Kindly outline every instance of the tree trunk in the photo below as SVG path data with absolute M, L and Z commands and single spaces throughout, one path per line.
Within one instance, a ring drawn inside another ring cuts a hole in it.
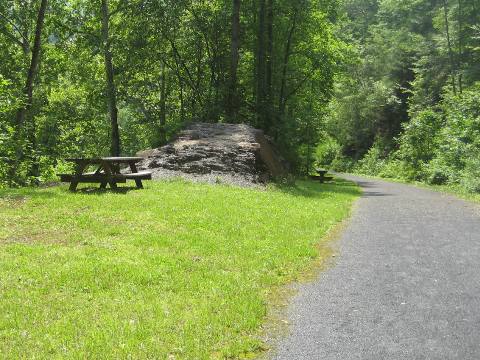
M 232 122 L 236 122 L 239 102 L 237 92 L 237 72 L 239 60 L 240 34 L 240 12 L 241 0 L 233 0 L 232 26 L 231 41 L 231 49 L 230 72 L 230 80 L 227 103 L 227 115 L 231 120 Z
M 160 145 L 164 145 L 166 142 L 166 128 L 165 130 L 166 122 L 166 81 L 167 83 L 166 75 L 165 64 L 166 63 L 162 62 L 161 71 L 161 84 L 160 113 L 159 136 L 158 142 L 159 140 Z
M 287 72 L 289 60 L 291 53 L 291 49 L 293 40 L 293 36 L 296 28 L 297 10 L 295 10 L 293 16 L 291 28 L 290 28 L 285 49 L 283 61 L 282 66 L 282 70 L 280 90 L 279 99 L 279 114 L 280 120 L 284 116 L 285 112 L 286 102 L 286 88 Z
M 116 89 L 114 81 L 114 73 L 111 49 L 110 47 L 109 30 L 109 17 L 108 0 L 102 0 L 101 4 L 102 24 L 102 39 L 103 45 L 106 80 L 106 90 L 108 109 L 111 125 L 111 148 L 110 150 L 111 156 L 120 156 L 120 139 L 118 123 L 118 112 L 116 94 Z
M 35 31 L 34 45 L 33 46 L 31 59 L 25 86 L 23 92 L 27 101 L 25 103 L 22 107 L 17 110 L 16 121 L 17 126 L 22 127 L 25 121 L 25 115 L 32 106 L 34 82 L 40 60 L 41 38 L 46 10 L 48 1 L 46 0 L 42 0 L 38 13 Z M 29 49 L 28 44 L 25 43 L 24 53 L 28 53 Z
M 23 145 L 22 141 L 25 124 L 25 118 L 30 111 L 32 106 L 33 100 L 34 81 L 36 77 L 40 61 L 41 45 L 41 38 L 48 1 L 42 0 L 39 7 L 35 29 L 35 34 L 31 57 L 30 64 L 25 85 L 23 92 L 25 100 L 24 104 L 17 110 L 16 117 L 16 129 L 15 134 L 16 150 L 16 154 L 10 174 L 13 180 L 19 163 L 24 156 Z M 27 141 L 30 142 L 30 149 L 32 160 L 31 168 L 28 171 L 29 175 L 38 176 L 38 164 L 34 164 L 36 161 L 36 152 L 35 129 L 34 118 L 32 115 L 31 120 L 27 135 Z M 24 41 L 24 45 L 23 50 L 26 55 L 29 50 L 29 44 Z
M 260 0 L 259 11 L 258 23 L 257 46 L 257 71 L 256 98 L 257 120 L 259 126 L 264 128 L 265 124 L 265 78 L 266 63 L 265 54 L 265 13 L 266 7 L 265 0 Z
M 255 102 L 257 98 L 257 85 L 256 80 L 258 72 L 258 43 L 259 42 L 255 43 L 253 51 L 254 57 L 253 65 L 252 70 L 252 96 Z M 251 25 L 253 29 L 257 29 L 258 25 L 258 0 L 252 0 L 251 3 L 251 13 L 253 14 L 252 25 Z
M 450 62 L 450 69 L 452 84 L 454 94 L 455 96 L 457 92 L 456 89 L 455 68 L 455 63 L 454 56 L 452 48 L 449 28 L 448 13 L 448 7 L 447 0 L 443 0 L 445 29 L 446 31 L 446 35 L 448 51 Z
M 273 115 L 273 86 L 272 82 L 273 72 L 273 0 L 267 0 L 267 35 L 266 58 L 266 69 L 265 92 L 266 97 L 265 112 L 266 129 L 267 133 L 272 125 Z
M 463 53 L 463 5 L 462 0 L 458 0 L 458 55 L 457 68 L 459 73 L 458 76 L 458 81 L 459 93 L 462 94 L 463 90 L 463 82 L 462 63 L 464 54 Z
M 184 90 L 183 81 L 181 77 L 179 77 L 180 96 L 180 115 L 181 123 L 183 124 L 185 121 L 185 115 L 184 96 Z

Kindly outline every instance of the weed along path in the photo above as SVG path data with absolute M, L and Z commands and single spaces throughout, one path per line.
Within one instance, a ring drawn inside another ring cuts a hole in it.
M 299 286 L 299 292 L 289 310 L 290 334 L 278 344 L 274 359 L 390 359 L 480 359 L 480 209 L 475 205 L 438 193 L 406 185 L 346 176 L 350 180 L 357 181 L 364 191 L 351 220 L 341 238 L 335 263 L 314 282 Z

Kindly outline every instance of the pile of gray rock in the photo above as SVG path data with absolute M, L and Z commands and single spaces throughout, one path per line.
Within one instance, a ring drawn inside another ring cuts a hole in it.
M 273 177 L 279 177 L 285 175 L 285 169 L 279 157 L 262 131 L 244 124 L 227 124 L 193 123 L 184 130 L 180 132 L 174 141 L 160 148 L 146 150 L 136 154 L 145 158 L 139 165 L 139 169 L 153 171 L 153 178 L 160 179 L 180 177 L 195 181 L 204 181 L 212 183 L 226 183 L 244 186 L 263 184 Z

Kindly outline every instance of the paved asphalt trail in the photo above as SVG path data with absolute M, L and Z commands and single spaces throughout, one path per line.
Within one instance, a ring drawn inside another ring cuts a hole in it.
M 364 190 L 364 195 L 358 202 L 351 220 L 341 238 L 335 263 L 312 283 L 301 285 L 289 311 L 291 334 L 279 343 L 274 359 L 365 359 L 369 360 L 378 359 L 449 359 L 480 360 L 480 207 L 445 195 L 406 185 L 346 176 L 360 184 Z

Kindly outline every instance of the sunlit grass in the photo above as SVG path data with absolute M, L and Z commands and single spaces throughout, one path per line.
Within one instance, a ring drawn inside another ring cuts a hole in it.
M 34 189 L 5 190 L 0 192 L 0 353 L 2 359 L 35 358 L 62 358 L 203 359 L 247 356 L 263 349 L 258 334 L 265 317 L 269 293 L 281 284 L 294 280 L 322 254 L 317 246 L 330 228 L 347 216 L 351 203 L 359 193 L 356 187 L 344 181 L 330 186 L 300 181 L 296 186 L 274 187 L 265 190 L 175 182 L 148 182 L 146 189 L 117 193 L 109 191 L 69 193 L 65 187 Z

